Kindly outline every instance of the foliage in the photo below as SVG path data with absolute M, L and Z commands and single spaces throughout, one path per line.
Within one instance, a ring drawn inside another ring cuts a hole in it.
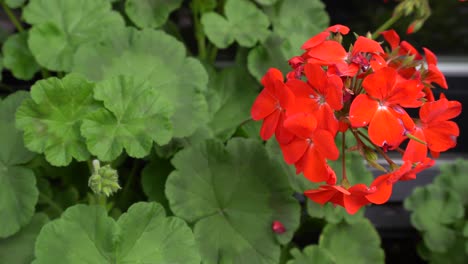
M 326 31 L 330 20 L 323 1 L 317 0 L 0 0 L 0 4 L 16 30 L 1 37 L 0 76 L 0 257 L 0 263 L 205 263 L 384 263 L 384 253 L 376 230 L 364 216 L 365 208 L 350 216 L 343 208 L 306 201 L 303 192 L 320 187 L 284 161 L 282 146 L 275 141 L 264 142 L 260 135 L 264 129 L 261 123 L 252 121 L 252 106 L 265 83 L 262 79 L 269 68 L 276 67 L 286 74 L 289 69 L 288 59 L 301 53 L 300 46 L 311 37 Z M 467 201 L 462 174 L 466 165 L 459 162 L 457 167 L 446 167 L 437 181 L 437 186 L 422 190 L 409 199 L 406 206 L 414 211 L 412 219 L 423 233 L 424 243 L 420 250 L 436 264 L 448 255 L 468 245 L 468 225 L 463 218 L 463 208 Z M 337 180 L 343 180 L 344 171 L 350 184 L 372 184 L 373 178 L 364 159 L 353 151 L 357 145 L 371 146 L 370 142 L 356 142 L 348 132 L 346 143 L 335 139 L 347 154 L 345 160 L 328 161 L 327 165 L 337 172 Z M 298 247 L 297 239 L 312 221 L 320 242 Z M 441 216 L 427 211 L 435 206 L 447 213 Z M 460 262 L 460 255 L 452 261 Z

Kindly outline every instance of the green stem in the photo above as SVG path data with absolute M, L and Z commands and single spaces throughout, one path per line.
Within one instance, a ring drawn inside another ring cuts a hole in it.
M 201 14 L 200 14 L 199 10 L 194 7 L 192 10 L 193 14 L 194 23 L 195 31 L 195 36 L 197 41 L 198 49 L 198 55 L 199 59 L 204 60 L 207 58 L 206 44 L 205 35 L 201 24 L 200 19 Z
M 24 30 L 23 26 L 21 24 L 11 10 L 5 3 L 3 0 L 1 0 L 0 3 L 2 6 L 2 7 L 12 23 L 13 23 L 16 28 L 19 32 L 23 32 Z
M 53 200 L 51 198 L 40 192 L 39 195 L 40 199 L 41 199 L 45 202 L 52 208 L 60 215 L 63 213 L 63 210 L 60 205 Z
M 390 166 L 394 166 L 396 165 L 384 151 L 378 146 L 373 143 L 365 134 L 358 130 L 357 133 L 374 147 L 374 148 L 387 162 Z
M 373 38 L 371 39 L 376 39 L 380 34 L 382 32 L 386 30 L 394 24 L 401 16 L 402 15 L 394 15 L 391 17 L 374 32 L 371 37 Z

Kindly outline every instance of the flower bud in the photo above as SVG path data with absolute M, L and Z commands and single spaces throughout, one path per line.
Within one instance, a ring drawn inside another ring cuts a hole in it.
M 116 170 L 112 168 L 108 165 L 101 167 L 99 160 L 93 160 L 93 173 L 89 179 L 88 186 L 92 189 L 95 194 L 104 195 L 108 197 L 115 192 L 121 188 L 118 182 L 118 174 Z

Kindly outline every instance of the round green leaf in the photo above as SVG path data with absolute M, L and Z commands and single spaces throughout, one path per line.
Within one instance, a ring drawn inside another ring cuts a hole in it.
M 231 67 L 224 70 L 212 78 L 210 83 L 207 97 L 211 115 L 211 120 L 207 125 L 212 129 L 214 134 L 219 138 L 224 141 L 231 137 L 234 133 L 239 125 L 243 122 L 250 119 L 250 109 L 257 95 L 257 84 L 244 68 L 240 67 Z
M 122 18 L 118 13 L 111 10 L 111 3 L 107 0 L 36 0 L 30 2 L 24 9 L 23 16 L 26 21 L 33 26 L 30 31 L 28 43 L 32 53 L 41 65 L 55 71 L 71 71 L 73 56 L 79 46 L 85 43 L 92 42 L 97 42 L 102 36 L 104 32 L 125 26 Z
M 34 258 L 34 247 L 37 235 L 38 235 L 43 225 L 49 221 L 48 216 L 42 213 L 40 213 L 33 216 L 30 222 L 17 233 L 14 235 L 5 239 L 0 239 L 0 263 L 28 264 L 32 262 Z
M 464 264 L 468 262 L 468 254 L 464 250 L 465 243 L 467 243 L 468 241 L 467 239 L 460 236 L 456 236 L 456 238 L 452 245 L 448 248 L 446 252 L 443 253 L 432 251 L 426 247 L 425 243 L 418 244 L 418 252 L 421 257 L 431 264 L 448 264 L 446 263 L 455 264 Z
M 288 72 L 290 68 L 288 64 L 288 58 L 283 54 L 282 47 L 283 44 L 286 40 L 280 37 L 276 34 L 271 34 L 265 41 L 263 44 L 257 46 L 251 50 L 249 52 L 247 59 L 247 66 L 250 73 L 259 81 L 265 74 L 269 68 L 274 67 L 281 70 L 284 73 Z
M 281 172 L 277 164 L 270 160 L 262 144 L 254 140 L 235 138 L 227 142 L 227 147 L 217 141 L 207 141 L 203 144 L 185 149 L 177 153 L 171 161 L 177 170 L 170 174 L 166 184 L 166 192 L 171 208 L 175 215 L 195 224 L 194 231 L 196 239 L 199 245 L 201 256 L 205 263 L 277 263 L 280 256 L 280 248 L 277 240 L 281 243 L 287 243 L 291 238 L 299 224 L 300 206 L 292 197 L 292 191 L 289 187 L 288 180 Z M 286 232 L 282 234 L 275 234 L 272 229 L 272 224 L 275 220 L 279 221 L 286 227 Z
M 171 106 L 174 112 L 171 118 L 174 137 L 185 137 L 194 133 L 197 128 L 207 123 L 209 117 L 207 104 L 203 93 L 206 89 L 208 78 L 206 71 L 198 60 L 186 57 L 186 50 L 183 44 L 164 32 L 148 29 L 141 31 L 127 28 L 110 33 L 99 45 L 93 44 L 83 46 L 78 52 L 75 58 L 76 63 L 74 71 L 83 73 L 92 80 L 99 80 L 108 79 L 122 75 L 130 75 L 139 80 L 146 80 Z
M 76 205 L 66 210 L 60 219 L 51 222 L 44 226 L 37 239 L 35 251 L 36 257 L 34 264 L 64 263 L 75 264 L 87 263 L 91 264 L 116 263 L 200 263 L 200 259 L 191 230 L 184 221 L 175 217 L 166 217 L 164 210 L 161 206 L 155 203 L 145 203 L 141 202 L 131 206 L 126 214 L 121 215 L 117 222 L 110 217 L 106 215 L 106 210 L 100 206 Z
M 146 81 L 124 76 L 118 77 L 103 81 L 97 84 L 94 90 L 94 95 L 95 99 L 102 101 L 105 107 L 89 115 L 83 122 L 81 129 L 83 135 L 86 139 L 88 149 L 102 161 L 108 161 L 113 160 L 119 156 L 124 148 L 130 157 L 141 158 L 149 154 L 154 141 L 160 144 L 168 143 L 172 135 L 172 127 L 169 118 L 171 114 L 171 109 L 165 98 L 162 98 L 157 90 L 153 89 L 151 84 Z
M 93 92 L 94 84 L 87 82 L 84 77 L 75 74 L 71 74 L 61 79 L 53 77 L 36 82 L 31 89 L 31 95 L 32 99 L 25 100 L 19 108 L 16 115 L 16 121 L 17 127 L 24 131 L 24 137 L 26 145 L 30 150 L 45 154 L 47 161 L 56 166 L 64 166 L 69 164 L 73 157 L 79 161 L 83 161 L 88 159 L 90 155 L 86 147 L 85 141 L 80 132 L 80 127 L 83 119 L 94 110 L 98 107 L 98 103 L 93 99 Z
M 463 205 L 468 205 L 468 193 L 465 191 L 468 190 L 468 180 L 466 176 L 466 172 L 468 171 L 468 160 L 458 159 L 454 163 L 450 164 L 444 164 L 440 166 L 441 173 L 435 180 L 435 184 L 439 186 L 444 187 L 453 191 L 458 194 L 462 201 Z
M 12 71 L 15 78 L 25 80 L 30 80 L 34 75 L 41 67 L 37 64 L 27 45 L 28 32 L 24 32 L 10 35 L 3 45 L 2 50 L 4 56 L 3 61 L 4 67 Z
M 266 6 L 269 6 L 274 4 L 279 0 L 255 0 L 258 4 Z
M 182 3 L 182 0 L 126 0 L 125 7 L 125 11 L 128 16 L 138 27 L 143 28 L 149 28 L 147 27 L 156 28 L 162 26 L 168 18 L 170 13 L 179 8 Z
M 242 47 L 252 47 L 259 41 L 263 41 L 269 34 L 268 28 L 270 24 L 268 17 L 252 3 L 245 0 L 227 0 L 224 7 L 224 11 L 226 18 L 214 12 L 210 12 L 203 15 L 201 19 L 202 24 L 207 37 L 212 42 L 219 48 L 226 48 L 236 40 Z
M 287 264 L 308 264 L 313 263 L 328 264 L 332 264 L 336 263 L 334 258 L 326 249 L 318 247 L 317 245 L 310 245 L 305 248 L 302 252 L 298 248 L 293 248 L 290 252 L 294 259 L 287 262 Z
M 327 223 L 331 223 L 336 224 L 345 221 L 350 224 L 356 223 L 361 220 L 364 216 L 365 208 L 361 208 L 356 214 L 350 215 L 343 207 L 339 206 L 335 206 L 329 202 L 323 206 L 311 200 L 307 200 L 307 210 L 308 214 L 312 217 L 326 219 Z
M 428 248 L 434 251 L 443 253 L 447 251 L 453 244 L 456 238 L 456 232 L 448 226 L 463 218 L 464 212 L 464 207 L 457 193 L 451 190 L 441 188 L 435 185 L 430 185 L 423 187 L 417 187 L 410 196 L 405 200 L 404 205 L 406 209 L 412 211 L 411 218 L 411 222 L 416 229 L 422 231 L 424 241 Z
M 14 119 L 14 115 L 17 108 L 20 104 L 29 95 L 24 92 L 18 92 L 9 96 L 0 102 L 0 202 L 0 218 L 3 222 L 0 226 L 0 238 L 11 236 L 20 230 L 20 228 L 28 224 L 34 213 L 35 206 L 38 199 L 38 191 L 36 187 L 36 182 L 33 170 L 20 166 L 32 159 L 35 156 L 24 147 L 23 138 L 20 131 L 15 128 Z
M 320 237 L 319 242 L 319 247 L 326 249 L 335 257 L 336 263 L 352 263 L 373 264 L 384 263 L 384 252 L 380 246 L 380 238 L 377 232 L 370 222 L 364 218 L 363 219 L 352 224 L 344 222 L 337 224 L 327 224 L 323 230 Z
M 318 0 L 297 0 L 295 1 L 283 1 L 277 10 L 277 12 L 273 12 L 270 17 L 272 21 L 274 30 L 273 31 L 283 38 L 285 38 L 288 43 L 286 48 L 284 51 L 284 55 L 289 59 L 290 57 L 299 55 L 302 53 L 300 48 L 305 41 L 323 30 L 328 26 L 329 20 L 328 14 L 322 1 Z

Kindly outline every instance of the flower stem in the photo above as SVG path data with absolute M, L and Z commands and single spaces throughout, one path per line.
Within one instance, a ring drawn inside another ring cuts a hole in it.
M 342 132 L 342 174 L 343 180 L 346 180 L 347 182 L 346 167 L 346 158 L 345 160 L 346 146 L 345 141 L 346 139 L 345 132 Z
M 399 15 L 393 15 L 373 33 L 371 37 L 372 39 L 376 39 L 380 34 L 382 32 L 386 30 L 394 24 L 401 16 L 401 15 L 397 14 Z
M 390 166 L 394 166 L 396 165 L 384 151 L 378 146 L 373 143 L 365 134 L 358 130 L 357 129 L 357 133 L 368 142 L 373 145 L 374 149 L 385 159 Z
M 198 56 L 200 60 L 204 60 L 207 58 L 206 43 L 205 36 L 200 20 L 201 12 L 195 6 L 197 5 L 192 5 L 193 18 L 195 31 L 195 36 L 197 41 L 198 51 Z
M 19 32 L 23 32 L 24 30 L 23 26 L 21 24 L 11 10 L 6 4 L 3 0 L 0 0 L 0 3 L 3 9 L 9 18 L 10 20 L 14 25 Z

